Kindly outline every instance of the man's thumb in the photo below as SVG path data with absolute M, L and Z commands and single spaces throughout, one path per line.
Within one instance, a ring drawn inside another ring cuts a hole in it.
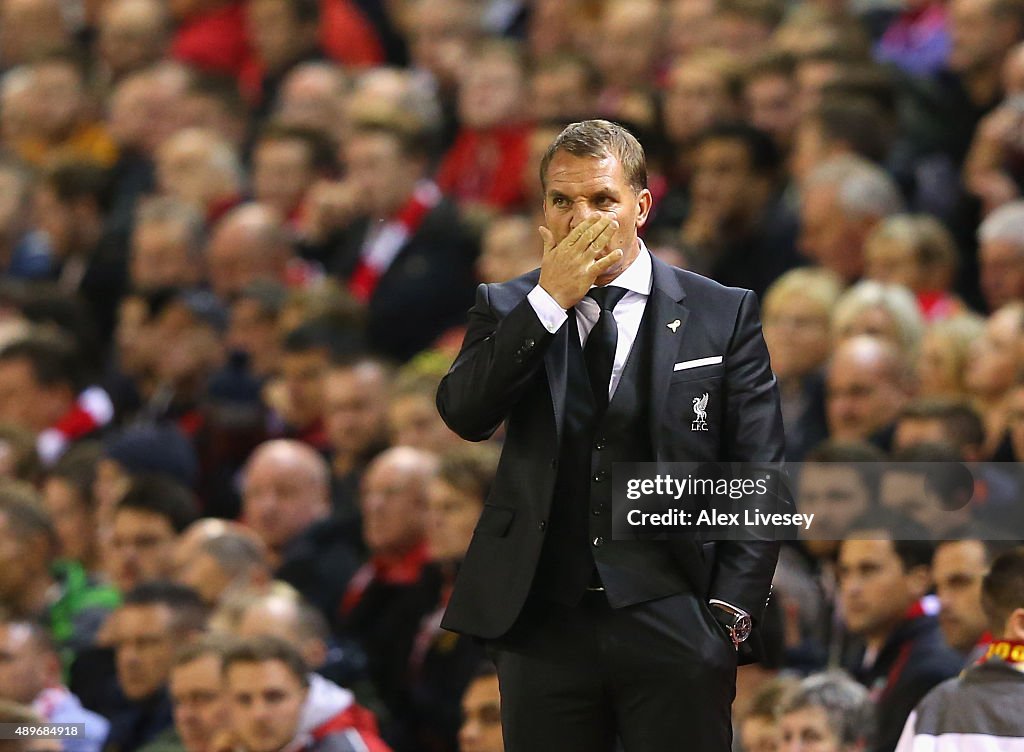
M 544 226 L 538 226 L 538 230 L 543 240 L 543 250 L 545 254 L 553 248 L 555 244 L 553 236 L 549 229 Z

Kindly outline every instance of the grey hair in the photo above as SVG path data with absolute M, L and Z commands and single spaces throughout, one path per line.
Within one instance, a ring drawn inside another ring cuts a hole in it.
M 203 217 L 194 207 L 173 197 L 165 196 L 152 196 L 142 200 L 136 210 L 135 218 L 136 226 L 149 223 L 159 224 L 174 223 L 183 228 L 188 244 L 189 254 L 196 258 L 201 257 L 202 245 L 205 230 Z
M 1010 243 L 1024 251 L 1024 199 L 1005 204 L 994 211 L 982 222 L 978 229 L 978 239 L 980 243 L 996 242 L 1000 241 Z
M 842 745 L 855 744 L 869 736 L 873 722 L 872 704 L 866 689 L 841 670 L 832 670 L 812 675 L 802 680 L 784 696 L 777 707 L 776 716 L 780 717 L 808 708 L 821 708 L 825 713 L 830 728 Z
M 896 184 L 884 170 L 867 160 L 854 156 L 841 156 L 829 160 L 815 168 L 808 177 L 803 187 L 806 192 L 818 187 L 832 187 L 836 189 L 839 207 L 845 214 L 855 217 L 883 217 L 902 212 L 904 208 L 904 201 Z
M 898 331 L 900 349 L 911 354 L 915 352 L 924 334 L 925 323 L 914 295 L 904 287 L 900 285 L 882 283 L 874 280 L 863 280 L 850 288 L 840 296 L 833 309 L 832 318 L 833 337 L 842 337 L 842 331 L 856 318 L 864 312 L 875 309 L 883 309 L 892 319 Z

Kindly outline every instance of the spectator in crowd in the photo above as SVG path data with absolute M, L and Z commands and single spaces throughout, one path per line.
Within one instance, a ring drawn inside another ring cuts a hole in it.
M 978 256 L 980 264 L 980 281 L 983 294 L 989 311 L 993 312 L 1010 303 L 1024 301 L 1024 201 L 1016 201 L 1004 205 L 988 216 L 978 228 Z
M 182 531 L 197 518 L 197 510 L 192 494 L 185 487 L 166 477 L 155 475 L 143 475 L 133 479 L 123 497 L 118 501 L 111 518 L 111 525 L 104 553 L 104 567 L 111 581 L 122 593 L 128 593 L 145 582 L 167 579 L 173 574 L 173 550 Z
M 928 325 L 922 338 L 915 371 L 919 397 L 946 397 L 963 398 L 967 393 L 965 374 L 969 361 L 969 352 L 974 342 L 982 337 L 985 327 L 984 320 L 976 314 L 965 311 L 948 319 L 934 322 Z
M 797 488 L 798 507 L 815 514 L 814 533 L 805 543 L 814 557 L 821 559 L 834 559 L 840 541 L 848 534 L 854 521 L 877 505 L 878 479 L 885 456 L 882 451 L 870 444 L 859 442 L 825 441 L 810 451 L 800 469 Z
M 963 658 L 944 644 L 935 613 L 935 603 L 925 598 L 931 586 L 930 566 L 933 548 L 926 530 L 896 513 L 876 509 L 854 522 L 839 548 L 838 571 L 843 617 L 847 629 L 862 641 L 862 647 L 847 663 L 854 677 L 870 690 L 879 723 L 873 747 L 881 752 L 891 752 L 895 747 L 904 723 L 916 704 L 935 685 L 960 671 Z
M 507 281 L 527 272 L 539 267 L 542 250 L 542 245 L 533 225 L 526 217 L 519 215 L 510 215 L 496 218 L 489 222 L 483 235 L 481 253 L 476 265 L 476 275 L 482 283 Z
M 769 136 L 748 125 L 714 125 L 696 136 L 693 148 L 690 212 L 680 231 L 683 242 L 690 248 L 697 267 L 724 284 L 752 289 L 761 296 L 771 282 L 800 262 L 796 250 L 796 218 L 781 199 L 779 175 L 782 160 Z
M 840 98 L 832 97 L 824 100 L 801 118 L 795 132 L 791 166 L 791 170 L 796 183 L 801 184 L 813 174 L 816 169 L 833 160 L 843 157 L 858 157 L 876 165 L 884 163 L 890 147 L 886 123 L 881 109 L 865 98 Z
M 999 548 L 998 543 L 977 538 L 965 538 L 940 541 L 935 548 L 932 563 L 932 571 L 935 584 L 935 591 L 940 603 L 939 624 L 946 643 L 966 657 L 965 666 L 978 657 L 978 648 L 988 642 L 988 621 L 982 609 L 982 582 Z
M 769 288 L 763 300 L 763 319 L 764 335 L 780 390 L 784 422 L 787 436 L 787 459 L 799 462 L 809 450 L 827 437 L 824 394 L 824 368 L 832 345 L 829 335 L 829 316 L 841 292 L 840 281 L 831 273 L 823 269 L 802 268 L 792 270 L 779 277 Z
M 430 75 L 438 92 L 443 107 L 450 113 L 455 109 L 456 93 L 463 63 L 467 59 L 470 50 L 482 35 L 482 21 L 479 7 L 468 0 L 415 0 L 409 7 L 407 20 L 407 36 L 411 66 Z
M 613 0 L 604 6 L 595 30 L 596 36 L 591 55 L 603 86 L 599 93 L 594 113 L 621 122 L 629 122 L 642 129 L 649 129 L 655 125 L 655 114 L 652 83 L 657 65 L 661 59 L 664 31 L 662 3 L 646 0 L 632 2 L 625 0 Z M 576 111 L 575 116 L 585 114 Z
M 666 74 L 664 96 L 664 119 L 665 137 L 675 151 L 677 163 L 667 166 L 667 172 L 679 181 L 687 180 L 690 172 L 689 151 L 698 135 L 716 123 L 735 119 L 741 107 L 739 98 L 740 70 L 737 62 L 731 54 L 722 51 L 703 49 L 677 59 Z
M 865 277 L 883 283 L 902 285 L 915 294 L 919 308 L 926 321 L 945 319 L 964 310 L 964 303 L 951 291 L 959 266 L 959 252 L 952 236 L 936 218 L 923 215 L 896 215 L 883 220 L 865 241 Z
M 875 337 L 891 342 L 904 354 L 913 359 L 924 331 L 924 320 L 909 289 L 901 285 L 862 280 L 846 290 L 836 302 L 832 314 L 833 340 L 837 345 L 847 339 L 860 335 Z
M 156 154 L 156 175 L 159 192 L 191 205 L 202 215 L 207 224 L 213 224 L 240 202 L 245 189 L 242 165 L 234 146 L 219 134 L 209 130 L 188 127 L 168 137 L 160 144 Z
M 122 696 L 119 704 L 103 713 L 112 721 L 106 750 L 133 750 L 154 739 L 172 725 L 172 712 L 167 688 L 176 649 L 197 637 L 204 627 L 206 615 L 202 602 L 194 591 L 168 582 L 154 581 L 141 585 L 126 595 L 123 605 L 112 615 L 111 635 L 114 648 L 117 684 Z
M 246 4 L 246 28 L 252 47 L 252 54 L 242 72 L 240 83 L 253 106 L 255 116 L 261 119 L 271 110 L 282 80 L 298 64 L 322 60 L 323 54 L 319 44 L 320 0 L 259 0 Z
M 972 510 L 970 503 L 974 488 L 974 479 L 964 469 L 960 452 L 952 444 L 925 442 L 891 452 L 892 461 L 884 467 L 879 490 L 879 506 L 895 511 L 916 522 L 934 538 L 941 540 L 970 523 Z
M 162 288 L 198 286 L 204 277 L 202 246 L 203 217 L 190 205 L 170 197 L 154 197 L 140 203 L 136 212 L 129 257 L 129 278 L 132 289 L 137 292 L 154 292 Z
M 855 282 L 864 274 L 864 242 L 876 225 L 888 216 L 903 211 L 903 200 L 895 184 L 881 169 L 859 157 L 843 156 L 826 161 L 813 169 L 801 183 L 801 228 L 800 247 L 802 252 L 816 263 L 835 272 L 847 283 Z
M 107 615 L 118 603 L 118 594 L 113 589 L 98 584 L 88 576 L 80 564 L 70 560 L 57 560 L 58 540 L 52 520 L 44 510 L 36 493 L 30 488 L 7 485 L 0 489 L 0 549 L 4 560 L 0 564 L 0 607 L 10 616 L 21 619 L 38 620 L 48 628 L 51 636 L 61 649 L 66 664 L 71 664 L 78 652 L 91 644 Z
M 471 302 L 472 266 L 476 250 L 464 230 L 454 206 L 444 198 L 435 184 L 426 179 L 427 157 L 422 133 L 414 126 L 395 120 L 359 124 L 344 149 L 350 184 L 349 205 L 339 208 L 344 220 L 331 228 L 336 234 L 318 253 L 328 270 L 346 279 L 353 296 L 366 303 L 366 332 L 375 352 L 403 362 L 427 346 L 448 327 L 460 323 Z M 370 227 L 382 222 L 382 226 L 370 233 Z
M 376 721 L 372 713 L 355 702 L 351 692 L 308 673 L 308 669 L 298 651 L 286 642 L 268 636 L 245 641 L 229 651 L 224 659 L 224 684 L 231 710 L 231 738 L 249 752 L 282 752 L 288 750 L 307 752 L 327 752 L 343 744 L 356 749 L 362 748 L 372 752 L 388 752 L 389 748 L 378 736 Z
M 185 487 L 192 487 L 197 480 L 198 462 L 194 448 L 183 433 L 175 427 L 161 424 L 138 424 L 125 427 L 111 433 L 104 439 L 101 457 L 97 463 L 93 491 L 97 506 L 96 513 L 100 530 L 105 531 L 111 523 L 114 510 L 130 486 L 133 477 L 140 475 L 160 475 Z
M 183 561 L 180 554 L 182 539 L 179 539 L 178 565 L 175 574 L 176 581 L 195 590 L 209 608 L 215 608 L 234 592 L 263 588 L 269 584 L 271 577 L 266 548 L 259 540 L 245 532 L 228 529 L 219 535 L 206 539 L 199 543 L 194 553 Z
M 842 440 L 870 440 L 885 449 L 890 445 L 893 424 L 903 406 L 910 398 L 912 390 L 906 356 L 894 343 L 866 335 L 859 335 L 844 341 L 837 346 L 828 365 L 826 380 L 826 407 L 830 438 Z
M 387 408 L 393 373 L 387 364 L 377 359 L 356 357 L 333 365 L 323 377 L 323 411 L 325 432 L 331 450 L 332 506 L 336 516 L 353 522 L 353 530 L 357 530 L 359 516 L 358 505 L 359 487 L 364 473 L 370 461 L 387 447 Z
M 743 83 L 743 97 L 747 118 L 751 125 L 772 137 L 779 152 L 784 158 L 789 155 L 800 118 L 796 98 L 795 62 L 791 57 L 777 53 L 769 53 L 758 60 L 747 70 Z
M 104 66 L 103 74 L 113 83 L 131 74 L 144 69 L 158 62 L 165 57 L 170 37 L 170 25 L 167 10 L 164 5 L 154 0 L 116 0 L 103 5 L 99 13 L 97 33 L 97 53 Z
M 807 677 L 789 691 L 778 703 L 777 712 L 780 741 L 777 748 L 780 752 L 794 752 L 812 747 L 821 752 L 848 752 L 865 749 L 872 736 L 873 714 L 868 692 L 842 671 L 831 671 Z
M 243 494 L 242 521 L 257 533 L 269 550 L 270 562 L 276 577 L 289 583 L 325 613 L 329 613 L 340 600 L 350 578 L 357 566 L 356 556 L 348 542 L 338 534 L 339 524 L 331 518 L 329 465 L 312 447 L 295 440 L 274 440 L 263 444 L 254 451 L 243 472 Z
M 173 711 L 173 725 L 141 748 L 141 752 L 214 752 L 216 741 L 230 728 L 229 706 L 222 685 L 223 657 L 233 644 L 230 640 L 217 635 L 206 635 L 192 643 L 179 647 L 173 659 L 168 685 Z
M 109 722 L 101 716 L 83 707 L 79 699 L 63 685 L 61 661 L 57 649 L 45 627 L 34 621 L 0 620 L 0 699 L 32 707 L 47 724 L 83 724 L 75 738 L 64 739 L 64 749 L 68 752 L 100 752 L 108 735 Z
M 286 127 L 303 128 L 316 132 L 334 146 L 338 145 L 347 128 L 346 101 L 349 93 L 351 82 L 340 67 L 325 62 L 307 62 L 294 67 L 283 80 L 279 88 L 273 119 Z
M 931 691 L 910 714 L 896 749 L 900 752 L 933 749 L 943 746 L 962 747 L 968 744 L 984 744 L 996 749 L 1013 749 L 1024 734 L 1024 727 L 1018 715 L 1005 712 L 1024 697 L 1024 684 L 1019 667 L 1024 658 L 1021 642 L 1024 637 L 1024 549 L 1019 547 L 996 558 L 982 583 L 982 603 L 986 620 L 994 638 L 981 662 L 969 667 L 959 676 L 948 680 Z
M 333 614 L 338 634 L 360 643 L 366 655 L 368 672 L 382 700 L 396 718 L 408 717 L 408 663 L 419 621 L 434 607 L 437 593 L 436 581 L 427 579 L 425 569 L 429 556 L 425 536 L 427 487 L 437 470 L 437 458 L 425 450 L 397 447 L 385 451 L 371 462 L 363 476 L 360 500 L 363 539 L 370 558 L 353 575 Z M 406 734 L 405 728 L 396 733 Z
M 483 42 L 470 51 L 458 88 L 458 113 L 462 128 L 438 168 L 437 183 L 440 190 L 455 201 L 470 219 L 474 214 L 486 216 L 496 211 L 520 208 L 524 198 L 516 181 L 508 180 L 508 176 L 519 174 L 527 157 L 527 128 L 521 103 L 526 90 L 524 62 L 520 49 L 512 42 Z
M 79 294 L 89 304 L 97 325 L 105 328 L 110 326 L 114 318 L 113 304 L 123 292 L 126 273 L 123 251 L 116 239 L 105 231 L 104 217 L 111 207 L 111 173 L 97 162 L 77 159 L 49 163 L 36 187 L 33 210 L 36 223 L 47 234 L 51 255 L 50 275 L 64 295 Z
M 334 167 L 333 147 L 319 132 L 294 126 L 272 124 L 261 133 L 253 148 L 252 168 L 253 197 L 258 202 L 272 208 L 291 225 L 297 226 L 300 220 L 306 191 L 316 180 L 333 177 Z
M 206 250 L 206 261 L 211 289 L 223 302 L 229 302 L 249 285 L 259 281 L 287 283 L 290 259 L 294 253 L 289 245 L 283 217 L 268 205 L 248 203 L 229 210 L 212 229 Z
M 66 22 L 59 3 L 54 0 L 5 0 L 0 5 L 0 48 L 3 52 L 0 58 L 0 70 L 31 62 L 41 56 L 67 48 L 71 38 L 71 31 Z
M 244 639 L 265 636 L 274 637 L 290 644 L 299 652 L 307 666 L 313 671 L 322 672 L 329 659 L 329 629 L 324 615 L 293 591 L 283 593 L 273 592 L 261 595 L 244 596 L 238 616 L 238 621 L 232 636 Z
M 539 59 L 531 71 L 529 83 L 529 100 L 530 114 L 535 122 L 540 123 L 563 120 L 567 122 L 597 111 L 598 84 L 600 80 L 597 72 L 586 57 L 565 53 Z
M 324 378 L 333 356 L 339 348 L 340 337 L 332 322 L 324 318 L 319 318 L 296 327 L 282 338 L 281 357 L 278 367 L 282 391 L 280 403 L 276 405 L 278 416 L 283 424 L 281 434 L 298 439 L 324 452 L 329 446 L 324 424 Z
M 229 355 L 229 363 L 240 362 L 245 371 L 262 384 L 277 370 L 280 360 L 280 340 L 278 328 L 278 318 L 283 308 L 287 294 L 284 287 L 278 283 L 257 281 L 240 290 L 230 305 L 228 329 L 224 337 Z
M 388 424 L 392 446 L 407 446 L 433 452 L 441 448 L 460 444 L 462 440 L 444 424 L 434 406 L 437 388 L 447 367 L 445 355 L 435 352 L 422 355 L 401 369 L 395 381 L 388 410 Z
M 1017 380 L 1024 356 L 1022 349 L 1021 335 L 1024 331 L 1024 302 L 1012 302 L 1002 307 L 989 316 L 983 336 L 972 342 L 965 372 L 964 383 L 968 393 L 982 414 L 986 430 L 985 456 L 991 456 L 1003 438 L 1006 427 L 1006 402 Z
M 462 697 L 462 721 L 458 737 L 459 744 L 458 752 L 500 752 L 504 749 L 502 733 L 500 709 L 500 695 L 496 670 L 491 662 L 485 662 L 480 665 Z
M 775 752 L 780 749 L 780 736 L 777 712 L 780 701 L 796 681 L 791 677 L 779 677 L 763 684 L 752 698 L 746 708 L 737 713 L 737 720 L 735 724 L 738 739 L 744 752 Z
M 430 566 L 428 575 L 438 575 L 435 603 L 432 610 L 423 616 L 414 640 L 409 661 L 411 699 L 415 739 L 420 747 L 456 752 L 460 700 L 479 662 L 485 657 L 480 645 L 464 636 L 453 639 L 439 627 L 454 585 L 455 575 L 468 547 L 496 473 L 498 453 L 490 445 L 461 447 L 442 454 L 436 474 L 427 485 L 426 504 L 426 540 Z
M 102 123 L 92 120 L 93 111 L 88 102 L 85 75 L 73 56 L 52 50 L 29 63 L 24 72 L 33 97 L 33 102 L 27 122 L 28 129 L 9 145 L 21 159 L 37 167 L 59 159 L 91 161 L 105 167 L 112 165 L 117 158 L 117 149 Z
M 42 502 L 53 523 L 59 542 L 58 558 L 79 563 L 90 575 L 99 570 L 98 523 L 95 497 L 93 493 L 97 463 L 102 450 L 98 442 L 83 442 L 66 453 L 47 474 L 41 489 Z

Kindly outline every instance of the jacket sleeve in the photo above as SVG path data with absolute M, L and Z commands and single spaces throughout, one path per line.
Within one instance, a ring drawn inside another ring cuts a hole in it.
M 543 365 L 543 356 L 555 335 L 545 329 L 528 299 L 524 297 L 506 316 L 499 318 L 491 306 L 491 286 L 481 285 L 477 289 L 476 302 L 470 311 L 467 332 L 458 357 L 439 387 L 436 400 L 439 413 L 449 428 L 466 440 L 481 441 L 489 438 L 506 417 Z
M 770 364 L 769 354 L 762 335 L 756 296 L 748 291 L 741 302 L 728 351 L 725 390 L 724 461 L 748 463 L 755 469 L 779 475 L 784 457 L 784 436 L 778 388 Z M 765 535 L 757 539 L 720 541 L 716 543 L 715 563 L 709 597 L 719 599 L 747 611 L 756 620 L 761 617 L 768 597 L 779 553 L 779 542 Z M 781 481 L 773 491 L 785 494 L 788 484 Z

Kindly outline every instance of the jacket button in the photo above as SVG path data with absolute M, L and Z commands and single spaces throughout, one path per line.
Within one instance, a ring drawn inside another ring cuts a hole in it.
M 599 451 L 603 450 L 607 447 L 606 438 L 599 438 L 595 443 L 595 449 Z
M 593 482 L 598 483 L 602 482 L 607 479 L 608 474 L 605 470 L 601 470 L 594 474 L 593 479 L 592 477 Z
M 600 516 L 601 514 L 601 509 L 600 507 L 596 507 L 592 509 L 592 514 L 595 516 Z
M 594 538 L 592 542 L 595 547 L 599 547 L 603 545 L 605 541 L 603 537 L 598 536 Z
M 536 343 L 534 339 L 528 337 L 523 344 L 523 350 L 527 352 L 533 349 Z
M 544 531 L 546 528 L 546 522 L 547 521 L 543 520 L 539 522 L 538 527 L 540 531 Z

